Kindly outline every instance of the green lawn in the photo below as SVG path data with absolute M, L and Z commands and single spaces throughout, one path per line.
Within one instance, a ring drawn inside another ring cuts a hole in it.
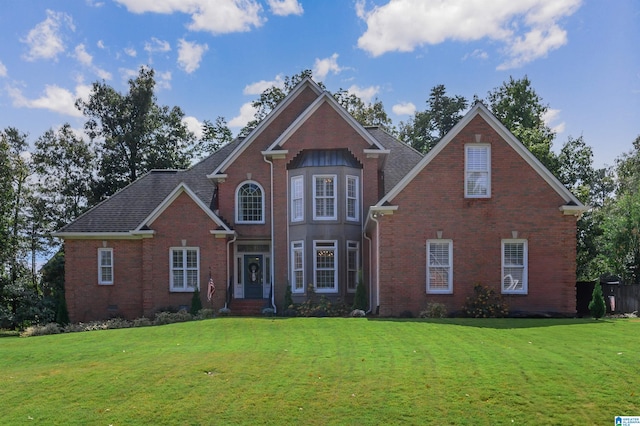
M 27 338 L 9 337 L 0 339 L 0 424 L 53 425 L 217 424 L 336 425 L 421 424 L 490 425 L 614 425 L 614 415 L 640 415 L 640 319 L 599 320 L 467 319 L 427 320 L 397 320 L 350 318 L 220 318 L 209 320 L 152 327 L 86 332 Z

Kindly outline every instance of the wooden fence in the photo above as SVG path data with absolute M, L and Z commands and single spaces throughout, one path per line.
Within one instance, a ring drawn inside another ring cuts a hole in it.
M 618 284 L 600 283 L 607 307 L 607 314 L 616 313 L 620 314 L 627 313 L 631 313 L 640 311 L 640 285 L 624 285 Z M 576 303 L 577 313 L 580 317 L 589 315 L 588 305 L 591 299 L 592 292 L 594 287 L 594 282 L 578 282 L 576 285 Z

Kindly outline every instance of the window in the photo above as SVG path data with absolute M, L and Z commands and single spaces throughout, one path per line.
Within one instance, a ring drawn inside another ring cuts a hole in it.
M 291 221 L 295 222 L 304 220 L 304 176 L 295 176 L 291 178 Z
M 489 198 L 491 194 L 490 159 L 490 145 L 465 145 L 465 197 L 470 198 Z
M 190 292 L 199 287 L 199 248 L 170 248 L 170 290 L 176 292 Z
M 347 291 L 355 293 L 358 281 L 359 259 L 360 255 L 359 250 L 359 243 L 355 241 L 347 241 Z
M 359 209 L 359 193 L 358 176 L 346 176 L 346 214 L 347 220 L 354 221 L 358 221 Z
M 336 204 L 335 187 L 336 175 L 323 175 L 321 176 L 314 176 L 314 197 L 313 201 L 314 209 L 314 219 L 321 220 L 334 220 L 337 218 L 336 213 Z
M 291 260 L 292 264 L 291 267 L 292 275 L 291 280 L 292 286 L 291 293 L 303 293 L 305 288 L 304 265 L 304 241 L 293 241 L 291 244 Z
M 452 240 L 427 240 L 427 293 L 453 293 L 452 266 Z
M 264 204 L 263 191 L 261 186 L 255 182 L 245 182 L 238 187 L 236 197 L 236 222 L 241 223 L 264 223 L 264 218 L 263 214 L 264 208 Z
M 113 248 L 99 248 L 98 251 L 98 284 L 105 285 L 112 285 L 114 282 L 113 259 Z
M 502 293 L 519 294 L 527 294 L 528 289 L 527 276 L 528 253 L 526 240 L 507 239 L 502 241 Z
M 337 292 L 337 265 L 336 261 L 337 255 L 337 241 L 314 241 L 314 254 L 315 258 L 314 265 L 314 286 L 316 292 L 321 293 Z

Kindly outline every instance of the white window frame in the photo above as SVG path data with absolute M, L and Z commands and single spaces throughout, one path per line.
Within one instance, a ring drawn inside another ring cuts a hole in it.
M 98 257 L 98 285 L 114 285 L 114 263 L 113 248 L 99 248 L 97 253 Z M 109 264 L 103 264 L 103 254 L 106 253 L 110 254 L 108 255 Z M 111 275 L 110 279 L 105 278 L 105 273 L 107 269 Z
M 525 239 L 503 239 L 501 246 L 501 288 L 503 294 L 528 294 L 528 241 Z M 517 264 L 510 262 L 505 252 L 507 244 L 515 244 L 522 245 L 523 256 L 522 260 L 522 264 Z M 513 269 L 522 270 L 520 280 L 514 279 L 511 273 Z
M 453 241 L 448 239 L 429 239 L 426 244 L 427 265 L 426 284 L 426 292 L 429 294 L 453 294 Z M 432 258 L 432 252 L 436 244 L 446 244 L 448 252 L 448 261 L 446 264 L 442 263 L 437 264 L 431 260 L 437 260 Z M 439 270 L 446 270 L 448 274 L 447 283 L 447 288 L 432 288 L 432 275 Z
M 314 273 L 314 288 L 316 293 L 337 293 L 338 289 L 338 247 L 337 240 L 313 240 L 313 251 L 314 259 L 313 257 Z M 333 251 L 333 266 L 330 268 L 318 266 L 318 253 L 321 251 L 328 251 L 326 250 Z M 318 288 L 318 273 L 325 271 L 333 271 L 333 287 L 328 287 Z
M 313 175 L 313 220 L 337 220 L 337 196 L 338 182 L 337 175 L 325 175 Z M 325 195 L 319 196 L 317 195 L 318 185 L 318 179 L 326 180 L 331 179 L 333 183 L 333 195 L 329 196 Z M 333 211 L 333 215 L 319 215 L 317 211 L 317 205 L 319 199 L 328 200 L 332 200 Z
M 171 247 L 169 251 L 169 267 L 170 289 L 171 292 L 194 292 L 196 288 L 200 289 L 200 258 L 199 247 Z M 182 276 L 184 287 L 176 287 L 174 281 L 174 271 L 182 271 Z M 196 251 L 196 267 L 188 266 L 187 259 L 187 253 L 191 251 Z M 175 267 L 173 262 L 174 256 L 174 252 L 179 252 L 182 256 L 182 267 Z M 190 287 L 188 284 L 189 271 L 196 271 L 196 281 L 194 286 Z
M 236 208 L 235 215 L 236 223 L 243 224 L 265 224 L 265 192 L 263 187 L 258 182 L 251 180 L 247 180 L 240 183 L 237 187 L 235 193 L 235 204 Z M 241 205 L 241 196 L 240 191 L 247 185 L 255 185 L 259 189 L 261 194 L 260 207 L 260 214 L 261 218 L 258 220 L 244 220 L 242 216 Z
M 294 294 L 300 294 L 304 293 L 305 289 L 305 270 L 304 241 L 291 241 L 291 292 Z M 296 264 L 296 253 L 300 256 L 301 263 L 299 267 Z M 302 277 L 300 282 L 297 282 L 296 278 L 299 272 Z
M 345 192 L 345 199 L 346 197 L 345 207 L 346 217 L 347 221 L 359 221 L 359 180 L 358 176 L 350 175 L 346 175 Z M 352 202 L 354 207 L 353 210 L 354 210 L 353 215 L 349 215 L 349 206 Z M 350 193 L 350 185 L 353 181 L 353 193 Z
M 294 176 L 291 179 L 291 222 L 297 222 L 304 221 L 304 175 Z
M 357 288 L 359 275 L 360 255 L 360 243 L 357 241 L 347 241 L 347 255 L 346 259 L 347 279 L 347 291 L 351 293 L 355 293 Z M 355 253 L 355 265 L 351 265 L 349 260 L 350 253 Z M 353 275 L 353 283 L 351 278 Z
M 465 167 L 464 188 L 465 198 L 491 198 L 491 146 L 488 144 L 483 144 L 475 143 L 465 145 Z M 479 168 L 477 165 L 471 164 L 470 157 L 470 151 L 481 149 L 485 151 L 486 155 L 486 161 L 485 168 Z M 477 182 L 483 177 L 486 182 L 486 193 L 475 193 L 470 191 L 470 187 L 474 181 Z M 476 180 L 472 180 L 472 176 L 475 176 Z

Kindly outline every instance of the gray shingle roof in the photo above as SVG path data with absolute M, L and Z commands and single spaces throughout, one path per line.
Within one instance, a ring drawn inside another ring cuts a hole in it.
M 206 176 L 218 166 L 230 153 L 241 140 L 238 139 L 224 146 L 208 157 L 186 170 L 155 170 L 148 173 L 107 199 L 92 208 L 58 231 L 62 233 L 80 233 L 87 232 L 96 233 L 129 232 L 139 227 L 143 222 L 182 181 L 209 207 L 211 203 L 215 186 Z
M 384 165 L 384 183 L 383 194 L 385 194 L 395 186 L 412 168 L 418 164 L 423 157 L 423 155 L 411 147 L 395 138 L 379 127 L 367 127 L 366 130 L 386 149 L 390 150 L 389 155 Z

